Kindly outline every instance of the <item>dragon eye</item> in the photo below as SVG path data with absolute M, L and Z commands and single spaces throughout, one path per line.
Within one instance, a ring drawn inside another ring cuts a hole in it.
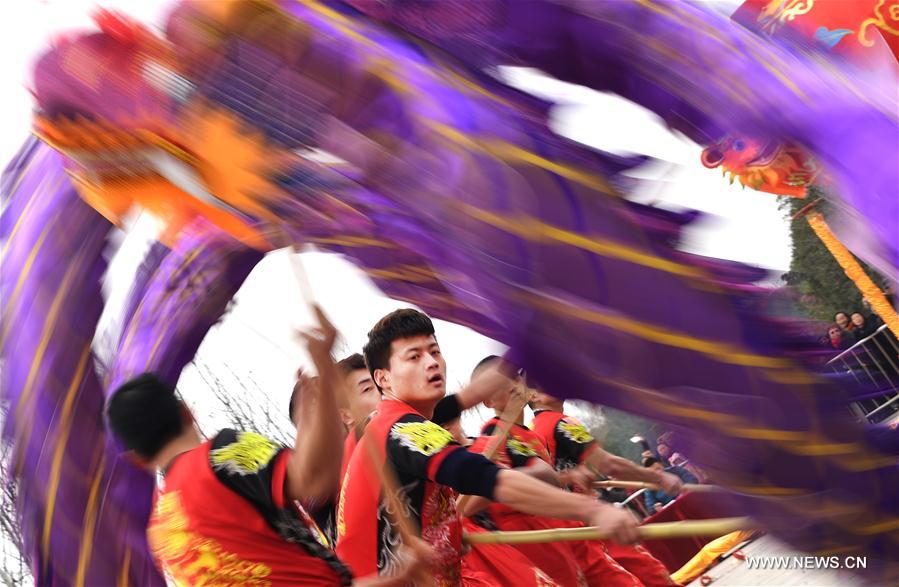
M 739 152 L 743 151 L 745 148 L 745 142 L 742 140 L 738 139 L 733 142 L 733 143 L 732 147 L 734 151 Z

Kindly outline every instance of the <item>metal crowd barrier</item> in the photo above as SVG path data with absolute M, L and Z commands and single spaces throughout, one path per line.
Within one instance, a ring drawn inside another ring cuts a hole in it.
M 883 423 L 899 417 L 899 344 L 886 325 L 882 325 L 872 334 L 856 343 L 827 362 L 827 367 L 838 373 L 849 373 L 862 384 L 872 384 L 877 389 L 883 390 L 883 394 L 852 402 L 849 407 L 855 416 L 870 423 Z

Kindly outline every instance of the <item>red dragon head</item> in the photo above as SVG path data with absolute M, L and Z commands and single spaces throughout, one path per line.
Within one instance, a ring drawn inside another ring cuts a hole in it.
M 764 192 L 795 197 L 804 197 L 806 186 L 815 182 L 820 174 L 820 167 L 814 159 L 797 147 L 773 141 L 764 142 L 742 137 L 735 138 L 728 136 L 704 149 L 701 156 L 702 164 L 708 168 L 721 167 L 724 175 L 730 174 L 731 184 L 737 178 L 742 185 Z

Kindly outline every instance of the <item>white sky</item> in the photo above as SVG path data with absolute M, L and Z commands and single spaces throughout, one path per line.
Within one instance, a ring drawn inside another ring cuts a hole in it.
M 700 147 L 669 133 L 652 114 L 619 99 L 517 70 L 509 73 L 520 87 L 560 102 L 553 114 L 553 126 L 561 133 L 588 144 L 611 151 L 648 153 L 666 161 L 646 173 L 665 179 L 638 196 L 640 200 L 699 209 L 708 212 L 710 218 L 688 232 L 686 246 L 693 251 L 782 270 L 788 267 L 790 250 L 788 230 L 772 196 L 730 186 L 718 171 L 704 169 L 699 161 Z M 283 409 L 293 382 L 294 369 L 306 359 L 294 339 L 293 330 L 308 320 L 286 253 L 278 251 L 264 259 L 247 280 L 230 315 L 208 335 L 196 359 L 215 371 L 219 365 L 252 378 L 277 409 Z M 0 28 L 2 94 L 0 159 L 8 162 L 29 132 L 32 101 L 24 85 L 31 63 L 55 33 L 90 26 L 89 13 L 98 3 L 92 0 L 20 0 L 7 6 Z M 330 255 L 311 253 L 303 257 L 316 296 L 344 335 L 344 355 L 361 348 L 368 330 L 381 315 L 405 305 L 383 297 L 363 274 L 344 260 Z M 497 344 L 465 328 L 440 322 L 437 333 L 448 362 L 450 386 L 466 380 L 475 363 L 483 356 L 502 350 Z M 147 222 L 143 216 L 135 233 L 129 236 L 110 270 L 109 306 L 114 310 L 120 302 L 144 248 Z M 105 7 L 119 9 L 146 22 L 158 22 L 167 2 L 120 0 L 101 3 Z M 178 386 L 188 399 L 196 403 L 200 418 L 208 392 L 193 366 L 186 369 Z M 220 424 L 210 415 L 204 419 L 204 428 L 211 429 Z M 735 1 L 715 2 L 720 6 L 735 6 Z

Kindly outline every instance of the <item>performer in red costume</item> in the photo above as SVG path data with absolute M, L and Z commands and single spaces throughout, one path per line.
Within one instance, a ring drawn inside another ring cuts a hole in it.
M 610 454 L 600 447 L 583 424 L 563 413 L 564 401 L 540 391 L 532 393 L 529 404 L 535 413 L 531 428 L 544 441 L 554 467 L 559 473 L 563 484 L 572 486 L 576 491 L 588 491 L 599 473 L 618 479 L 648 482 L 660 485 L 666 493 L 673 495 L 679 493 L 683 485 L 680 479 L 669 473 L 642 468 L 627 460 Z M 674 584 L 666 568 L 645 549 L 639 545 L 618 546 L 604 541 L 607 552 L 613 559 L 647 586 L 669 586 Z
M 293 451 L 254 433 L 224 429 L 203 443 L 188 408 L 176 395 L 173 387 L 151 374 L 144 374 L 120 386 L 108 401 L 107 414 L 110 429 L 129 451 L 132 459 L 148 470 L 162 475 L 155 492 L 153 509 L 147 530 L 148 540 L 158 565 L 178 584 L 230 584 L 237 581 L 258 585 L 358 585 L 383 587 L 404 585 L 421 564 L 405 550 L 404 563 L 396 567 L 394 576 L 353 581 L 348 567 L 339 560 L 310 515 L 333 491 L 338 479 L 333 434 L 340 431 L 334 394 L 337 372 L 329 354 L 337 333 L 317 308 L 322 335 L 307 335 L 307 345 L 322 379 L 314 395 L 311 389 L 299 398 L 296 411 L 299 425 Z
M 513 385 L 496 394 L 484 404 L 495 410 L 496 416 L 484 424 L 480 436 L 470 449 L 477 452 L 491 451 L 495 461 L 504 466 L 514 468 L 557 486 L 560 482 L 558 474 L 553 470 L 549 454 L 541 438 L 523 424 L 523 410 L 519 409 L 517 414 L 507 414 L 511 402 L 520 402 L 523 409 L 526 392 L 519 377 Z M 514 546 L 560 584 L 573 585 L 636 587 L 641 585 L 640 581 L 611 558 L 600 541 L 578 541 L 534 544 L 520 544 Z M 525 514 L 499 504 L 491 504 L 487 509 L 474 515 L 472 519 L 486 529 L 506 531 L 547 529 L 580 525 L 563 520 Z M 505 441 L 493 449 L 504 426 L 500 416 L 511 418 L 512 423 Z M 475 369 L 473 377 L 500 358 L 492 356 L 483 360 Z
M 350 461 L 338 504 L 338 552 L 356 573 L 389 572 L 397 563 L 396 547 L 402 542 L 389 523 L 378 470 L 384 467 L 396 475 L 406 511 L 394 513 L 415 520 L 421 529 L 421 538 L 435 550 L 432 572 L 436 585 L 457 585 L 462 581 L 461 556 L 462 523 L 455 509 L 456 492 L 485 497 L 532 514 L 539 513 L 605 527 L 617 541 L 632 542 L 636 539 L 636 524 L 631 515 L 583 496 L 568 493 L 513 470 L 505 469 L 455 443 L 450 433 L 430 420 L 437 402 L 445 396 L 446 367 L 429 318 L 418 311 L 406 309 L 388 314 L 373 327 L 363 353 L 374 381 L 384 396 L 359 445 L 372 443 L 370 449 L 357 449 Z M 512 382 L 497 369 L 491 369 L 472 382 L 472 386 L 489 386 L 495 391 Z M 376 461 L 369 457 L 372 451 L 377 455 Z

